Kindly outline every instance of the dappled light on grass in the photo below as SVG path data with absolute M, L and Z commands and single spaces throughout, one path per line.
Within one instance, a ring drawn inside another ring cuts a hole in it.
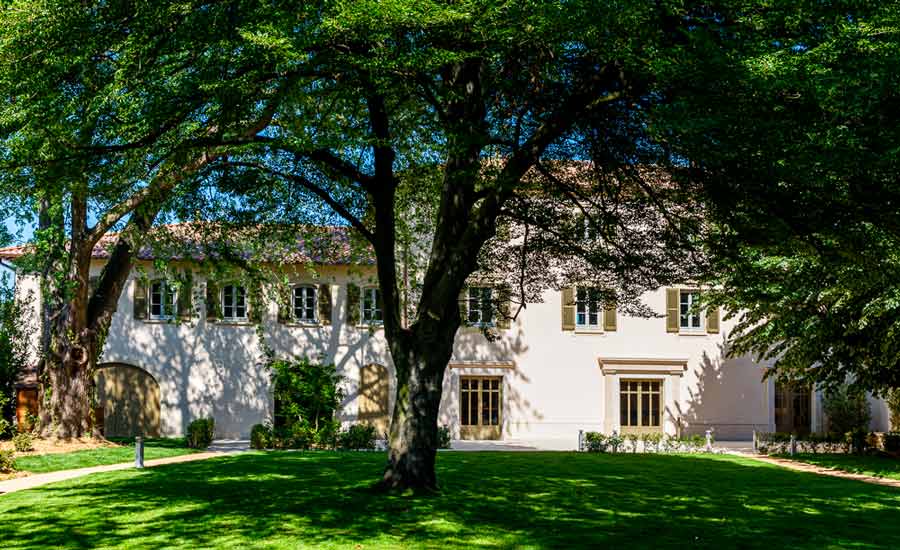
M 593 455 L 570 453 L 441 453 L 438 458 L 440 493 L 416 496 L 382 494 L 371 489 L 386 464 L 382 453 L 321 453 L 275 452 L 246 454 L 145 470 L 108 473 L 0 497 L 0 520 L 5 549 L 76 545 L 80 547 L 255 548 L 403 548 L 424 546 L 449 548 L 639 546 L 659 548 L 684 546 L 797 548 L 846 547 L 888 548 L 900 546 L 900 526 L 896 520 L 900 499 L 898 490 L 786 470 L 735 457 L 648 455 Z

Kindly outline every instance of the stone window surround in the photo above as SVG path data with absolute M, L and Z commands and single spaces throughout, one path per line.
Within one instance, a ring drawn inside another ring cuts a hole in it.
M 619 408 L 620 379 L 639 378 L 643 380 L 653 380 L 658 379 L 662 381 L 663 405 L 663 414 L 662 425 L 664 433 L 676 436 L 678 419 L 672 416 L 678 410 L 676 405 L 680 402 L 681 381 L 687 369 L 688 358 L 610 358 L 598 357 L 598 362 L 604 381 L 604 429 L 606 433 L 621 432 Z

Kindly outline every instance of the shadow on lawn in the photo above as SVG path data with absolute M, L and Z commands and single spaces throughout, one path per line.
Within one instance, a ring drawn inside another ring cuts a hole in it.
M 258 545 L 277 548 L 328 544 L 338 547 L 418 546 L 475 547 L 531 545 L 537 547 L 641 546 L 778 547 L 820 548 L 826 546 L 897 547 L 900 543 L 900 491 L 853 482 L 789 471 L 746 460 L 652 455 L 593 455 L 566 453 L 440 453 L 438 470 L 445 487 L 440 495 L 423 497 L 383 496 L 369 490 L 385 461 L 382 454 L 277 453 L 243 455 L 148 470 L 107 474 L 0 498 L 0 522 L 6 547 L 242 547 Z

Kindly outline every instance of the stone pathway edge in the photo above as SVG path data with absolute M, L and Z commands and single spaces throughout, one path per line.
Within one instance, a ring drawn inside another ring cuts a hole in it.
M 0 482 L 0 496 L 57 482 L 77 478 L 95 473 L 123 470 L 134 468 L 134 462 L 124 463 L 58 471 L 15 478 Z M 149 468 L 171 464 L 196 461 L 217 457 L 227 456 L 235 453 L 231 452 L 210 451 L 206 452 L 176 456 L 145 461 L 145 467 Z
M 797 471 L 813 473 L 834 477 L 859 481 L 879 485 L 897 488 L 900 488 L 900 480 L 871 476 L 863 474 L 858 474 L 836 469 L 822 467 L 811 464 L 784 458 L 778 458 L 765 455 L 751 454 L 741 454 L 744 456 L 757 460 Z

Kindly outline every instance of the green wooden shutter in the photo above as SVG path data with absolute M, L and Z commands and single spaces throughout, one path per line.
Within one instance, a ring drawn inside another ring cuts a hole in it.
M 332 298 L 330 285 L 326 284 L 321 284 L 318 286 L 317 295 L 319 322 L 323 325 L 331 325 L 332 319 Z
M 215 321 L 221 318 L 221 299 L 220 288 L 213 280 L 207 279 L 206 284 L 206 290 L 205 303 L 206 317 L 207 321 Z
M 604 330 L 609 332 L 617 330 L 617 311 L 615 305 L 611 307 L 604 308 L 603 317 L 603 326 Z
M 137 320 L 147 320 L 149 315 L 148 293 L 148 289 L 144 281 L 139 278 L 135 278 L 133 288 L 133 308 L 134 318 Z
M 357 326 L 360 322 L 360 288 L 356 285 L 352 283 L 348 283 L 347 288 L 347 307 L 346 316 L 347 324 L 351 326 Z
M 262 322 L 265 310 L 265 303 L 262 290 L 262 285 L 258 282 L 253 282 L 247 292 L 248 300 L 248 317 L 251 322 L 256 323 L 260 323 Z
M 509 288 L 505 286 L 501 286 L 498 290 L 496 320 L 497 327 L 500 329 L 509 329 L 511 325 L 510 312 L 510 306 L 511 294 Z
M 561 327 L 563 331 L 574 330 L 576 326 L 576 311 L 575 288 L 563 288 L 561 294 Z
M 460 313 L 460 322 L 462 326 L 466 326 L 468 323 L 468 287 L 464 286 L 460 292 L 458 296 L 458 305 Z
M 293 288 L 289 285 L 285 284 L 280 288 L 278 310 L 278 322 L 284 324 L 290 323 L 293 318 Z
M 187 271 L 182 281 L 177 293 L 177 313 L 179 318 L 183 320 L 188 320 L 192 317 L 193 293 L 193 276 L 191 271 Z
M 706 325 L 706 329 L 708 333 L 719 333 L 720 329 L 719 308 L 717 307 L 710 307 L 707 311 Z
M 680 331 L 680 324 L 679 303 L 680 291 L 675 288 L 668 288 L 666 291 L 666 310 L 667 314 L 666 323 L 666 331 L 672 333 L 676 333 Z

